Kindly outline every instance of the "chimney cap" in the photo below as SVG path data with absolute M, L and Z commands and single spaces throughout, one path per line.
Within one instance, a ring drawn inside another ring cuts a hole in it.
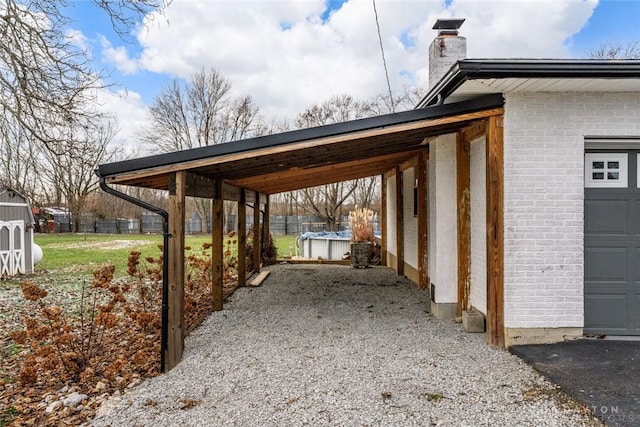
M 464 17 L 463 19 L 438 19 L 432 28 L 438 30 L 438 35 L 458 35 L 458 30 L 462 25 L 465 21 Z

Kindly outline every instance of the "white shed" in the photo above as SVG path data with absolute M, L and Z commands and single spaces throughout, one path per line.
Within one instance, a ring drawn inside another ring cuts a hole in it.
M 33 230 L 35 222 L 28 199 L 17 191 L 9 188 L 0 187 L 0 277 L 10 277 L 19 274 L 29 274 L 34 272 L 33 243 Z

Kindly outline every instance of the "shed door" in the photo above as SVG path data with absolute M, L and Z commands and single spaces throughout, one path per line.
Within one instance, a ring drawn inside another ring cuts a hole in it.
M 24 221 L 18 220 L 14 221 L 0 222 L 0 277 L 7 276 L 13 276 L 25 273 L 25 256 Z
M 638 185 L 638 150 L 626 150 L 615 152 L 585 153 L 585 231 L 584 235 L 585 255 L 585 333 L 615 335 L 640 335 L 640 189 Z

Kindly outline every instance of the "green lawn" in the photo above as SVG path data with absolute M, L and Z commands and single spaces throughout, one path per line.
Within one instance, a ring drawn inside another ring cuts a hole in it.
M 112 263 L 116 266 L 116 276 L 126 275 L 127 261 L 129 253 L 133 251 L 141 251 L 143 257 L 149 256 L 158 257 L 161 253 L 159 247 L 162 243 L 162 235 L 111 235 L 89 234 L 35 234 L 35 242 L 43 249 L 43 261 L 36 266 L 36 273 L 42 273 L 55 271 L 59 273 L 73 273 L 88 274 L 103 264 Z M 279 258 L 289 258 L 290 246 L 295 255 L 295 236 L 276 236 L 275 240 Z M 186 236 L 185 245 L 195 251 L 199 250 L 204 242 L 210 242 L 211 237 L 206 235 L 196 235 L 194 236 Z
M 292 255 L 295 255 L 296 236 L 274 236 L 275 243 L 277 248 L 278 259 L 283 259 L 290 258 L 290 250 Z

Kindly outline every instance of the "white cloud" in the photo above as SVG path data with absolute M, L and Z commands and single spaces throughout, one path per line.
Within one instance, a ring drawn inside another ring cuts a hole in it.
M 110 41 L 105 37 L 101 35 L 100 40 L 102 48 L 103 61 L 107 63 L 112 63 L 118 71 L 125 75 L 133 74 L 138 71 L 138 64 L 136 60 L 130 58 L 126 48 L 123 46 L 114 47 Z
M 67 31 L 66 36 L 72 44 L 76 46 L 80 49 L 90 54 L 90 49 L 87 37 L 80 31 L 75 29 L 71 29 Z
M 130 148 L 136 145 L 137 138 L 148 124 L 148 110 L 138 93 L 122 89 L 114 91 L 106 89 L 98 90 L 97 97 L 97 102 L 101 111 L 116 118 L 118 131 L 114 142 L 124 144 Z
M 570 56 L 569 51 L 570 38 L 582 28 L 591 16 L 598 2 L 597 0 L 587 0 L 489 1 L 453 0 L 449 13 L 468 18 L 461 30 L 467 39 L 469 57 L 522 58 L 566 58 Z
M 186 78 L 203 66 L 216 68 L 231 81 L 236 94 L 251 94 L 267 118 L 290 119 L 307 107 L 340 92 L 364 98 L 387 91 L 372 3 L 364 0 L 349 0 L 324 23 L 320 17 L 325 8 L 324 0 L 294 1 L 241 1 L 192 0 L 172 2 L 163 16 L 155 14 L 147 17 L 147 25 L 139 31 L 138 38 L 143 50 L 139 58 L 131 59 L 124 48 L 108 46 L 104 53 L 126 74 L 139 68 Z M 397 91 L 404 84 L 427 85 L 427 48 L 436 33 L 431 28 L 437 17 L 465 17 L 466 21 L 460 33 L 468 39 L 468 57 L 569 57 L 569 39 L 588 21 L 598 0 L 481 1 L 477 0 L 453 0 L 449 6 L 438 0 L 377 0 L 377 7 L 392 88 Z

